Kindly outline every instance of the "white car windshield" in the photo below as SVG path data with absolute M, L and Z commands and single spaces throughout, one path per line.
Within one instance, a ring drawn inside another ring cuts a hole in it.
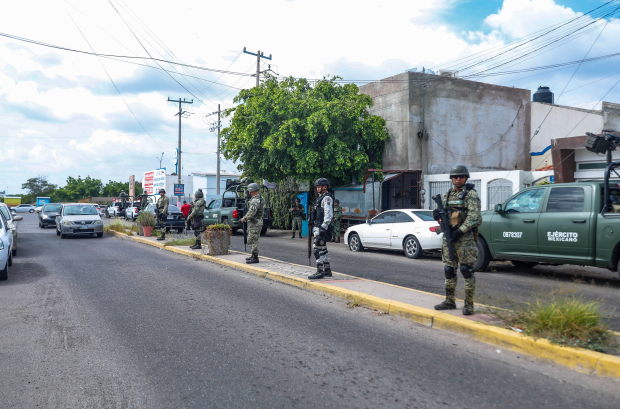
M 88 205 L 80 206 L 74 205 L 76 206 L 66 206 L 64 209 L 63 214 L 66 215 L 96 215 L 98 214 L 96 210 L 92 205 Z
M 58 204 L 54 204 L 56 205 L 45 205 L 43 209 L 44 212 L 58 212 L 60 209 L 60 205 Z
M 0 206 L 0 210 L 3 214 L 7 220 L 11 219 L 10 213 L 6 207 L 2 206 L 1 208 Z

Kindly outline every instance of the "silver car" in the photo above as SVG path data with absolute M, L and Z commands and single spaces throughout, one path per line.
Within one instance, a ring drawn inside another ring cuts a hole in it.
M 98 238 L 103 236 L 103 223 L 96 209 L 92 204 L 70 203 L 63 204 L 56 219 L 56 234 L 61 236 L 63 239 L 70 235 L 82 235 L 84 234 L 97 235 Z
M 23 217 L 17 215 L 9 210 L 8 206 L 4 203 L 0 203 L 0 211 L 4 216 L 7 222 L 7 224 L 12 233 L 13 239 L 13 243 L 11 249 L 12 256 L 17 256 L 17 244 L 18 230 L 17 221 L 23 220 Z

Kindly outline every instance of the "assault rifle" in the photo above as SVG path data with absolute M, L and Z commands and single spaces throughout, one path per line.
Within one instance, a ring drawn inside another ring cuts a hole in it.
M 443 206 L 442 200 L 440 195 L 436 195 L 432 197 L 433 201 L 437 204 L 437 209 L 439 210 L 440 218 L 439 222 L 442 231 L 444 235 L 444 239 L 446 240 L 446 245 L 449 252 L 449 257 L 452 261 L 456 258 L 453 246 L 453 241 L 451 235 L 451 229 L 449 221 L 449 217 L 447 212 Z
M 244 252 L 247 252 L 247 223 L 243 221 L 243 238 L 244 248 Z M 243 205 L 243 209 L 241 212 L 242 214 L 238 217 L 243 218 L 247 212 L 247 198 Z
M 308 202 L 308 254 L 308 258 L 309 266 L 311 266 L 312 245 L 313 227 L 314 220 L 313 215 L 313 211 Z

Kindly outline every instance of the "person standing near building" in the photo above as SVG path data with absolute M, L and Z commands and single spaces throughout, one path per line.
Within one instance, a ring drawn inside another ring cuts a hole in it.
M 204 231 L 203 222 L 204 212 L 206 205 L 206 203 L 204 199 L 204 195 L 201 189 L 198 189 L 195 194 L 195 199 L 192 203 L 191 210 L 187 217 L 187 224 L 191 223 L 193 228 L 196 239 L 196 243 L 192 246 L 189 247 L 192 249 L 201 249 L 202 245 L 200 235 Z M 185 202 L 183 206 L 189 206 Z
M 342 215 L 342 208 L 338 199 L 334 200 L 334 206 L 333 210 L 334 214 L 332 224 L 334 229 L 333 236 L 331 242 L 340 243 L 340 226 Z
M 192 209 L 194 203 L 193 201 L 191 205 L 184 201 L 183 200 L 183 204 L 180 209 L 183 215 L 186 220 L 186 223 L 187 229 L 190 229 L 190 218 L 187 217 Z M 199 190 L 202 192 L 200 189 Z
M 474 311 L 474 300 L 476 283 L 474 274 L 473 266 L 477 259 L 477 229 L 481 221 L 480 204 L 480 199 L 472 184 L 466 183 L 470 175 L 466 167 L 462 165 L 456 165 L 451 170 L 450 175 L 453 186 L 442 198 L 443 205 L 448 215 L 451 228 L 450 232 L 443 232 L 444 236 L 442 250 L 442 260 L 445 265 L 444 269 L 446 298 L 443 302 L 435 306 L 435 310 L 447 310 L 456 309 L 455 296 L 457 284 L 457 277 L 456 268 L 460 267 L 460 271 L 464 278 L 465 284 L 465 304 L 462 311 L 463 315 L 472 315 Z M 455 260 L 450 259 L 445 237 L 448 233 L 452 237 L 455 256 Z M 435 220 L 440 220 L 439 210 L 435 209 L 433 213 Z
M 169 199 L 165 195 L 165 189 L 161 188 L 159 191 L 160 196 L 157 201 L 156 209 L 157 213 L 157 217 L 159 222 L 159 229 L 162 235 L 156 239 L 159 240 L 165 240 L 166 227 L 167 213 L 168 215 Z
M 251 197 L 247 205 L 247 212 L 242 219 L 242 222 L 248 224 L 247 229 L 247 245 L 250 246 L 252 253 L 250 257 L 246 258 L 246 263 L 249 264 L 259 263 L 258 255 L 259 251 L 259 241 L 260 235 L 263 225 L 263 217 L 265 205 L 265 201 L 259 193 L 259 186 L 255 183 L 251 183 L 247 186 L 247 190 Z
M 302 226 L 304 209 L 299 198 L 295 198 L 295 205 L 290 209 L 292 216 L 292 237 L 290 238 L 295 238 L 295 232 L 299 229 L 299 238 L 302 238 Z
M 323 178 L 318 178 L 315 184 L 318 197 L 314 203 L 312 219 L 313 221 L 313 233 L 314 237 L 313 250 L 317 266 L 317 270 L 315 274 L 309 276 L 308 279 L 321 279 L 325 277 L 332 277 L 330 262 L 330 256 L 328 252 L 326 244 L 331 238 L 333 211 L 333 198 L 332 194 L 328 192 L 329 183 L 327 179 Z

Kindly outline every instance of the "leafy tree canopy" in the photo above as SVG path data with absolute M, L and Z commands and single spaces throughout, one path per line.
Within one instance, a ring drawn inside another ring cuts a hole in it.
M 60 188 L 53 184 L 47 183 L 47 176 L 43 175 L 39 175 L 38 177 L 29 179 L 26 183 L 22 184 L 22 189 L 28 189 L 28 194 L 22 196 L 22 202 L 27 203 L 35 202 L 36 197 L 49 196 L 53 202 L 73 202 L 86 197 L 94 197 L 98 196 L 109 197 L 114 197 L 119 195 L 121 191 L 129 193 L 129 182 L 121 183 L 123 182 L 110 181 L 104 186 L 101 180 L 88 176 L 84 179 L 79 176 L 76 178 L 69 176 L 64 187 Z M 142 194 L 143 189 L 138 181 L 135 185 L 136 195 Z
M 40 175 L 36 177 L 28 179 L 27 182 L 22 184 L 22 188 L 28 191 L 27 196 L 35 198 L 38 197 L 45 197 L 50 196 L 53 191 L 57 188 L 57 186 L 48 182 L 46 175 Z
M 277 183 L 290 176 L 298 180 L 314 180 L 320 177 L 327 177 L 332 185 L 350 184 L 352 174 L 359 178 L 366 168 L 381 168 L 385 141 L 390 137 L 383 118 L 368 114 L 368 108 L 373 105 L 372 97 L 361 93 L 355 84 L 342 85 L 336 82 L 338 77 L 326 78 L 312 86 L 307 80 L 290 77 L 280 81 L 269 75 L 259 87 L 241 91 L 234 101 L 238 106 L 225 111 L 224 116 L 231 118 L 230 126 L 222 131 L 222 151 L 225 158 L 242 162 L 238 169 L 255 180 L 266 179 Z

